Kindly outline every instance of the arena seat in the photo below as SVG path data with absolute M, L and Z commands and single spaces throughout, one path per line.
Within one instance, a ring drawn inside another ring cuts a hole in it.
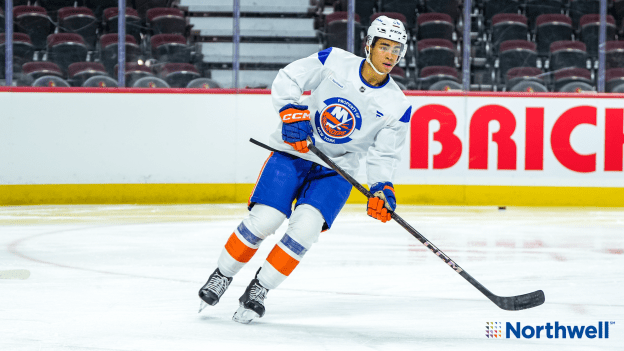
M 610 92 L 620 92 L 618 93 L 624 92 L 624 68 L 612 68 L 606 70 L 605 77 L 606 86 L 605 87 L 605 91 Z
M 547 87 L 543 84 L 539 82 L 531 80 L 523 80 L 516 84 L 510 89 L 507 91 L 514 92 L 536 93 L 539 92 L 548 92 Z
M 508 70 L 505 79 L 505 83 L 507 91 L 525 91 L 525 85 L 527 90 L 532 86 L 524 84 L 522 89 L 518 90 L 514 90 L 515 86 L 521 83 L 530 81 L 539 83 L 540 85 L 544 86 L 544 91 L 548 91 L 545 86 L 546 84 L 543 76 L 544 72 L 540 69 L 535 67 L 515 67 Z
M 548 56 L 550 52 L 550 46 L 553 42 L 565 40 L 571 40 L 573 31 L 571 18 L 565 15 L 559 14 L 545 14 L 537 17 L 536 22 L 536 35 L 537 51 L 540 56 Z
M 382 2 L 381 8 L 381 12 L 391 12 L 402 13 L 406 18 L 408 27 L 405 28 L 409 30 L 415 27 L 416 23 L 416 17 L 417 1 L 393 0 L 386 0 Z
M 500 47 L 499 62 L 499 67 L 500 77 L 506 77 L 508 72 L 511 68 L 522 67 L 536 67 L 537 63 L 537 57 L 536 44 L 525 40 L 510 40 L 501 43 Z
M 0 33 L 4 33 L 5 31 L 5 26 L 6 28 L 5 22 L 5 18 L 4 14 L 3 9 L 0 9 Z
M 555 91 L 560 92 L 572 92 L 576 91 L 573 85 L 568 85 L 571 83 L 582 83 L 591 86 L 592 82 L 591 72 L 587 69 L 583 68 L 570 68 L 568 69 L 563 69 L 554 73 L 554 81 Z M 586 87 L 580 86 L 583 91 L 586 91 Z
M 530 28 L 533 27 L 536 23 L 537 18 L 542 15 L 555 14 L 561 14 L 562 10 L 564 7 L 563 0 L 527 0 L 524 5 L 524 12 L 528 20 Z
M 147 22 L 151 27 L 153 34 L 176 34 L 185 35 L 187 24 L 184 14 L 181 10 L 174 8 L 152 8 L 147 11 Z
M 20 72 L 22 65 L 33 60 L 35 49 L 28 35 L 24 33 L 13 32 L 13 63 L 15 71 Z M 6 49 L 6 33 L 0 33 L 0 66 L 4 74 Z
M 30 83 L 27 85 L 31 85 L 33 81 L 43 76 L 57 76 L 61 78 L 65 76 L 59 66 L 52 62 L 44 61 L 38 61 L 34 62 L 25 63 L 22 67 L 22 71 L 24 75 L 30 78 Z
M 443 13 L 425 13 L 419 15 L 417 19 L 418 29 L 417 35 L 419 40 L 437 38 L 444 39 L 452 41 L 455 28 L 451 16 Z
M 79 34 L 82 36 L 90 50 L 94 50 L 97 40 L 97 36 L 98 22 L 92 10 L 85 7 L 65 7 L 58 10 L 59 31 L 65 33 L 74 33 Z
M 176 0 L 134 0 L 135 6 L 141 17 L 146 17 L 146 14 L 149 9 L 156 8 L 170 7 Z M 253 4 L 256 5 L 258 4 Z
M 28 34 L 36 50 L 42 50 L 46 48 L 47 40 L 48 35 L 52 32 L 53 25 L 47 13 L 45 8 L 38 6 L 15 6 L 13 9 L 14 22 L 15 32 L 19 32 Z
M 151 37 L 152 56 L 162 62 L 168 62 L 187 63 L 191 62 L 191 48 L 186 44 L 186 40 L 182 35 L 174 34 L 159 34 Z
M 606 41 L 606 69 L 617 68 L 624 68 L 624 41 Z
M 58 64 L 63 71 L 67 71 L 69 65 L 76 62 L 83 62 L 87 60 L 88 48 L 81 35 L 73 33 L 59 33 L 49 35 L 47 39 L 47 48 L 48 60 Z
M 189 83 L 195 79 L 200 78 L 200 74 L 196 67 L 189 63 L 168 63 L 163 66 L 160 75 L 167 83 L 170 86 L 176 88 L 182 88 L 186 87 Z
M 141 38 L 140 34 L 142 25 L 141 24 L 141 19 L 138 13 L 135 9 L 130 8 L 126 8 L 126 34 L 131 35 L 135 38 L 137 43 L 140 42 Z M 104 10 L 104 15 L 105 29 L 107 33 L 118 33 L 118 29 L 119 9 L 116 7 L 112 7 Z
M 132 87 L 135 88 L 170 88 L 170 86 L 163 80 L 159 78 L 155 77 L 147 76 L 149 77 L 144 77 L 137 80 L 132 83 Z
M 337 47 L 346 50 L 347 48 L 347 12 L 333 12 L 335 13 L 328 14 L 325 19 L 325 48 L 330 47 Z M 359 15 L 356 13 L 354 17 L 355 24 L 354 25 L 354 48 L 358 48 L 362 46 L 362 41 L 360 35 L 362 28 L 360 21 Z
M 600 20 L 600 15 L 594 14 L 589 14 L 581 17 L 580 20 L 580 34 L 581 40 L 587 45 L 587 52 L 590 57 L 597 57 L 598 55 L 599 40 Z M 615 40 L 615 30 L 616 32 L 615 20 L 613 16 L 607 14 L 606 37 L 606 41 Z
M 61 78 L 56 76 L 49 75 L 45 75 L 36 79 L 32 84 L 33 87 L 45 87 L 62 88 L 64 87 L 69 88 L 70 86 L 68 82 Z
M 587 14 L 600 14 L 600 0 L 570 0 L 569 9 L 569 15 L 572 19 L 574 28 L 578 28 L 580 21 L 581 17 Z
M 424 39 L 417 42 L 418 54 L 417 67 L 421 69 L 430 66 L 442 66 L 455 67 L 455 60 L 456 54 L 454 45 L 451 41 L 444 39 Z
M 185 87 L 188 88 L 198 88 L 207 89 L 216 88 L 220 88 L 220 85 L 215 81 L 209 78 L 197 78 L 188 83 L 189 84 Z
M 140 65 L 134 62 L 126 62 L 125 67 L 125 82 L 127 87 L 132 87 L 134 83 L 139 79 L 146 77 L 155 77 L 154 73 L 153 73 L 151 68 L 145 65 Z M 118 64 L 114 68 L 114 78 L 117 79 L 118 77 Z
M 74 7 L 76 0 L 38 0 L 42 7 L 46 9 L 50 18 L 54 21 L 58 21 L 58 12 L 61 8 L 70 7 Z M 32 0 L 31 3 L 35 3 Z
M 430 13 L 444 13 L 450 16 L 454 24 L 456 22 L 459 16 L 460 12 L 459 4 L 459 0 L 425 0 L 425 12 Z
M 586 50 L 586 46 L 583 42 L 577 41 L 558 41 L 551 44 L 550 49 L 549 69 L 552 71 L 557 71 L 566 68 L 574 67 L 581 68 L 587 68 L 588 56 Z
M 518 14 L 520 6 L 519 2 L 515 0 L 483 0 L 484 14 L 484 18 L 486 22 L 491 22 L 494 16 L 498 14 Z
M 395 65 L 389 74 L 391 74 L 390 75 L 396 83 L 399 83 L 404 86 L 407 84 L 407 79 L 405 70 L 397 65 L 396 66 Z
M 459 82 L 459 73 L 455 68 L 443 66 L 430 66 L 424 68 L 420 71 L 419 88 L 422 90 L 428 90 L 433 84 L 444 80 L 448 80 L 460 83 Z
M 88 79 L 83 83 L 82 87 L 99 87 L 103 88 L 110 87 L 108 88 L 114 87 L 118 87 L 118 82 L 110 77 L 103 75 L 98 75 L 92 77 Z
M 85 6 L 93 10 L 97 18 L 101 18 L 103 17 L 103 13 L 105 9 L 113 7 L 118 7 L 118 0 L 83 0 Z
M 118 64 L 118 33 L 112 33 L 101 36 L 100 41 L 100 60 L 103 64 L 107 72 L 112 75 L 115 65 Z M 137 62 L 141 55 L 141 51 L 134 37 L 130 35 L 126 35 L 126 62 Z
M 499 47 L 502 42 L 512 40 L 527 40 L 528 31 L 527 20 L 525 16 L 517 14 L 495 14 L 492 19 L 492 29 L 491 44 L 494 53 L 497 53 Z
M 368 26 L 372 21 L 371 16 L 373 15 L 375 7 L 377 3 L 377 0 L 359 0 L 355 2 L 355 13 L 358 14 L 361 19 L 361 25 Z
M 94 62 L 77 62 L 69 65 L 68 70 L 68 80 L 72 86 L 82 86 L 86 80 L 94 76 L 103 75 L 107 75 L 106 69 L 103 64 Z
M 451 80 L 440 80 L 430 85 L 428 89 L 430 91 L 444 91 L 457 90 L 461 90 L 463 89 L 462 85 L 455 81 Z

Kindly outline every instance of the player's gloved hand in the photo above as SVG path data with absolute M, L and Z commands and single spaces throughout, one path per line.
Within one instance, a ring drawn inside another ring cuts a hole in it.
M 391 214 L 396 208 L 396 198 L 392 182 L 378 182 L 371 187 L 370 192 L 374 195 L 368 199 L 368 215 L 385 223 L 391 219 Z
M 297 152 L 305 153 L 309 152 L 307 140 L 309 136 L 314 144 L 313 132 L 310 120 L 310 113 L 306 106 L 288 104 L 281 109 L 279 113 L 283 123 L 282 128 L 282 138 L 284 142 L 292 146 Z

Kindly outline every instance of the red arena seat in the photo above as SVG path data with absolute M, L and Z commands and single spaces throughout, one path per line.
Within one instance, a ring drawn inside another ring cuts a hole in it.
M 540 56 L 548 56 L 550 46 L 553 42 L 565 40 L 571 40 L 573 31 L 571 18 L 562 14 L 544 14 L 537 17 L 536 24 L 536 33 L 537 51 Z
M 82 86 L 85 81 L 94 76 L 103 75 L 107 75 L 106 69 L 103 64 L 95 62 L 78 62 L 71 64 L 68 68 L 68 75 L 70 83 L 74 86 Z
M 585 85 L 592 86 L 592 78 L 591 73 L 588 69 L 582 68 L 570 68 L 568 69 L 563 69 L 554 73 L 555 91 L 560 92 L 574 92 L 579 90 L 586 91 Z M 583 83 L 576 88 L 572 88 L 574 87 L 569 83 Z
M 86 61 L 88 50 L 87 46 L 81 35 L 73 33 L 61 33 L 57 34 L 52 34 L 47 37 L 48 57 L 49 60 L 56 63 L 63 71 L 67 70 L 69 65 L 73 63 Z
M 418 36 L 419 40 L 426 39 L 438 38 L 442 39 L 453 40 L 453 35 L 455 28 L 452 18 L 448 14 L 442 13 L 424 13 L 417 16 L 418 32 Z
M 586 46 L 583 42 L 577 41 L 571 41 L 559 41 L 555 42 L 550 45 L 550 53 L 549 66 L 550 70 L 555 71 L 566 68 L 576 67 L 579 68 L 586 68 L 588 57 L 586 50 Z
M 624 68 L 611 68 L 606 71 L 605 75 L 606 87 L 606 91 L 614 93 L 624 93 Z

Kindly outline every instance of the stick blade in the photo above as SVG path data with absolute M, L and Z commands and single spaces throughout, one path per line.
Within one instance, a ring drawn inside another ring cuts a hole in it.
M 512 311 L 528 309 L 542 305 L 545 301 L 545 293 L 541 290 L 517 296 L 504 297 L 500 297 L 496 296 L 491 299 L 496 305 L 502 309 Z
M 0 270 L 0 279 L 16 279 L 23 280 L 28 279 L 30 275 L 30 271 L 28 270 L 21 269 L 19 270 Z

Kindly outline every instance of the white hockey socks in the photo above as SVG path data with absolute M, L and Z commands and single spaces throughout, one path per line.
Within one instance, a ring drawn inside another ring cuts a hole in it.
M 257 277 L 262 286 L 268 289 L 274 289 L 280 285 L 291 273 L 297 266 L 305 254 L 318 239 L 321 232 L 324 220 L 320 212 L 315 208 L 309 205 L 304 204 L 297 207 L 290 218 L 288 229 L 280 242 L 276 244 L 264 263 Z
M 243 220 L 229 238 L 225 245 L 218 260 L 218 267 L 221 273 L 227 277 L 232 277 L 238 273 L 247 262 L 253 257 L 263 240 L 268 236 L 274 233 L 286 218 L 284 214 L 272 207 L 260 204 L 256 204 L 249 213 L 249 216 Z

